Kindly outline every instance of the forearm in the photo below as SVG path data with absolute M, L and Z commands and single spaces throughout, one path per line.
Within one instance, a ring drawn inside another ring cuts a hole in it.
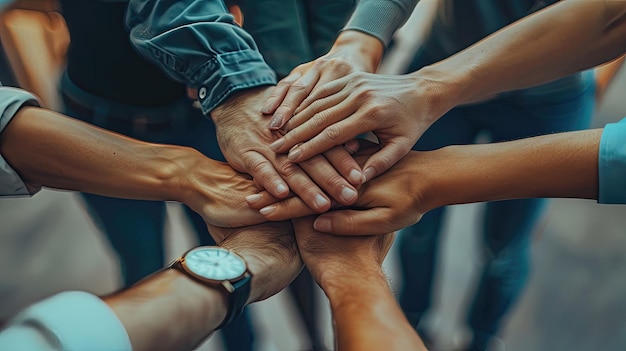
M 363 71 L 372 73 L 375 72 L 381 62 L 384 51 L 384 45 L 380 40 L 373 36 L 358 31 L 346 30 L 340 34 L 329 52 L 329 55 L 337 54 L 349 60 L 363 69 Z
M 396 301 L 380 268 L 373 268 L 370 273 L 364 274 L 356 273 L 350 277 L 338 278 L 321 282 L 322 287 L 330 301 L 335 331 L 337 350 L 341 351 L 382 350 L 427 350 L 418 335 L 408 322 Z
M 36 187 L 44 186 L 54 188 L 81 191 L 117 197 L 160 200 L 175 200 L 173 197 L 176 192 L 174 179 L 177 172 L 176 159 L 194 151 L 187 149 L 146 143 L 115 134 L 45 109 L 33 107 L 25 107 L 18 112 L 3 132 L 0 141 L 0 151 L 9 163 L 29 185 Z
M 441 83 L 450 106 L 477 101 L 497 93 L 529 87 L 552 80 L 604 63 L 621 55 L 626 49 L 626 1 L 561 1 L 561 2 L 517 22 L 492 35 L 473 46 L 445 60 L 414 73 Z
M 430 204 L 427 209 L 453 204 L 521 198 L 542 197 L 598 199 L 598 152 L 602 129 L 590 130 L 548 135 L 502 143 L 462 146 L 452 146 L 431 152 L 434 158 L 427 157 L 435 171 L 428 174 L 434 185 L 427 190 L 424 202 Z M 425 162 L 420 167 L 429 167 Z
M 197 346 L 205 338 L 222 322 L 226 314 L 226 295 L 216 289 L 211 289 L 193 281 L 182 273 L 175 270 L 167 270 L 145 279 L 129 289 L 107 297 L 103 299 L 117 315 L 128 333 L 133 349 L 137 351 L 150 350 L 190 350 Z

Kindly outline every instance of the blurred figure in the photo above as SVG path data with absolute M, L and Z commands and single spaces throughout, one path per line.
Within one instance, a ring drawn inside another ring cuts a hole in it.
M 128 2 L 61 0 L 61 6 L 70 32 L 71 42 L 69 47 L 67 68 L 61 83 L 62 96 L 66 107 L 66 114 L 97 126 L 145 141 L 193 147 L 213 159 L 225 161 L 217 143 L 214 124 L 192 105 L 192 101 L 187 98 L 185 86 L 169 79 L 158 68 L 141 58 L 130 45 L 127 29 L 123 26 Z M 162 267 L 164 263 L 164 236 L 165 203 L 158 201 L 125 200 L 90 194 L 83 194 L 86 205 L 95 222 L 106 235 L 119 256 L 125 286 L 129 286 Z M 241 317 L 222 330 L 228 350 L 252 350 L 254 339 L 249 315 L 245 312 Z M 201 245 L 214 245 L 203 219 L 185 205 L 184 210 L 191 223 Z

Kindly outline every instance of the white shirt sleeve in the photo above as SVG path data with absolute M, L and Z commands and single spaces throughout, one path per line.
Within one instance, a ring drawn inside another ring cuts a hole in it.
M 10 321 L 6 329 L 0 331 L 0 350 L 59 351 L 131 351 L 132 349 L 128 335 L 121 322 L 107 304 L 97 297 L 85 292 L 74 291 L 60 293 L 31 306 Z
M 20 108 L 25 105 L 38 106 L 38 102 L 35 96 L 23 90 L 0 86 L 0 133 L 3 131 Z M 31 195 L 33 194 L 12 167 L 8 164 L 4 158 L 0 154 L 0 196 L 5 195 Z

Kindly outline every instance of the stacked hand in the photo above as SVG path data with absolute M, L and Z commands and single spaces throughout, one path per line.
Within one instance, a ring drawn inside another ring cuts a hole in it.
M 349 208 L 338 207 L 319 216 L 314 223 L 314 228 L 322 232 L 343 235 L 372 235 L 388 233 L 416 223 L 424 213 L 436 206 L 433 197 L 433 185 L 446 158 L 441 151 L 411 152 L 387 172 L 380 176 L 362 185 L 359 190 L 359 199 Z M 280 201 L 265 191 L 251 198 L 257 201 L 252 202 L 247 198 L 250 206 L 256 209 L 271 207 L 272 211 L 260 211 L 269 220 L 281 220 L 311 215 L 312 211 L 305 206 L 300 199 L 293 197 Z M 358 162 L 363 162 L 378 149 L 369 143 L 362 141 L 361 150 L 356 158 Z
M 286 77 L 280 81 L 263 106 L 262 113 L 267 114 L 274 114 L 268 126 L 272 130 L 279 130 L 293 115 L 302 102 L 315 88 L 343 77 L 353 72 L 375 72 L 382 57 L 383 49 L 382 43 L 375 38 L 366 34 L 354 31 L 342 32 L 329 52 L 316 60 L 298 66 Z
M 375 135 L 382 148 L 369 159 L 363 166 L 365 181 L 369 181 L 387 170 L 407 154 L 417 140 L 433 122 L 448 110 L 437 102 L 441 99 L 433 82 L 414 75 L 393 76 L 356 72 L 349 75 L 318 87 L 302 102 L 295 115 L 283 128 L 286 134 L 271 145 L 272 150 L 279 153 L 288 153 L 288 159 L 294 162 L 302 162 L 328 149 L 346 142 L 360 135 L 372 131 Z
M 229 164 L 238 171 L 250 174 L 258 185 L 277 198 L 287 197 L 290 190 L 301 198 L 312 209 L 317 212 L 327 211 L 331 205 L 331 198 L 342 204 L 349 205 L 357 199 L 356 188 L 351 184 L 359 184 L 361 180 L 360 168 L 343 147 L 334 148 L 299 165 L 293 163 L 284 155 L 278 155 L 269 149 L 269 145 L 281 136 L 278 132 L 267 130 L 266 121 L 259 111 L 261 106 L 267 99 L 272 87 L 250 89 L 235 93 L 211 113 L 216 125 L 218 142 Z M 345 179 L 350 179 L 352 183 Z
M 244 257 L 253 276 L 251 293 L 248 303 L 265 299 L 279 292 L 291 282 L 298 274 L 302 268 L 302 262 L 299 255 L 291 222 L 275 222 L 241 228 L 224 228 L 209 226 L 209 230 L 215 241 L 221 246 L 233 250 Z

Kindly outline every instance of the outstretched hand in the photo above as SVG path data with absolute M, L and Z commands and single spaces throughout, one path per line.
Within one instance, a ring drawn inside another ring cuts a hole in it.
M 424 213 L 433 208 L 432 191 L 431 187 L 442 168 L 440 164 L 447 158 L 440 151 L 418 152 L 412 151 L 393 167 L 382 175 L 362 185 L 359 190 L 359 198 L 350 208 L 338 206 L 334 209 L 317 217 L 314 222 L 314 228 L 321 232 L 342 235 L 376 235 L 388 233 L 408 226 L 417 223 Z M 268 220 L 281 220 L 312 215 L 311 210 L 306 207 L 300 199 L 294 197 L 279 201 L 266 192 L 246 197 L 251 208 L 259 209 Z M 369 142 L 361 147 L 360 155 L 355 158 L 362 163 L 370 154 L 377 150 Z M 268 207 L 272 208 L 272 212 L 261 210 Z
M 268 130 L 264 116 L 259 112 L 261 104 L 265 102 L 272 87 L 263 87 L 236 92 L 227 100 L 212 111 L 211 115 L 216 125 L 217 136 L 220 147 L 230 165 L 238 171 L 250 174 L 258 185 L 277 198 L 287 197 L 290 190 L 301 198 L 312 209 L 318 213 L 330 209 L 331 201 L 328 194 L 339 203 L 350 204 L 356 200 L 356 189 L 346 178 L 352 179 L 351 175 L 357 173 L 355 184 L 361 183 L 360 168 L 345 149 L 340 147 L 311 159 L 306 163 L 299 165 L 293 163 L 284 155 L 278 155 L 269 149 L 269 145 L 281 135 L 277 132 Z
M 443 112 L 434 108 L 435 102 L 439 98 L 433 84 L 414 75 L 391 76 L 356 72 L 315 89 L 302 103 L 296 115 L 287 122 L 283 128 L 286 134 L 271 145 L 272 150 L 278 153 L 288 153 L 288 159 L 296 163 L 304 161 L 328 149 L 346 142 L 364 133 L 374 132 L 382 149 L 369 158 L 362 168 L 366 182 L 387 170 L 407 154 L 417 140 Z
M 322 85 L 343 77 L 353 72 L 374 72 L 378 66 L 381 59 L 384 48 L 381 42 L 376 38 L 367 34 L 355 31 L 344 31 L 339 36 L 331 49 L 328 53 L 313 61 L 298 66 L 286 77 L 279 82 L 262 108 L 263 114 L 274 114 L 268 126 L 272 130 L 278 130 L 293 116 L 299 106 L 314 89 Z

